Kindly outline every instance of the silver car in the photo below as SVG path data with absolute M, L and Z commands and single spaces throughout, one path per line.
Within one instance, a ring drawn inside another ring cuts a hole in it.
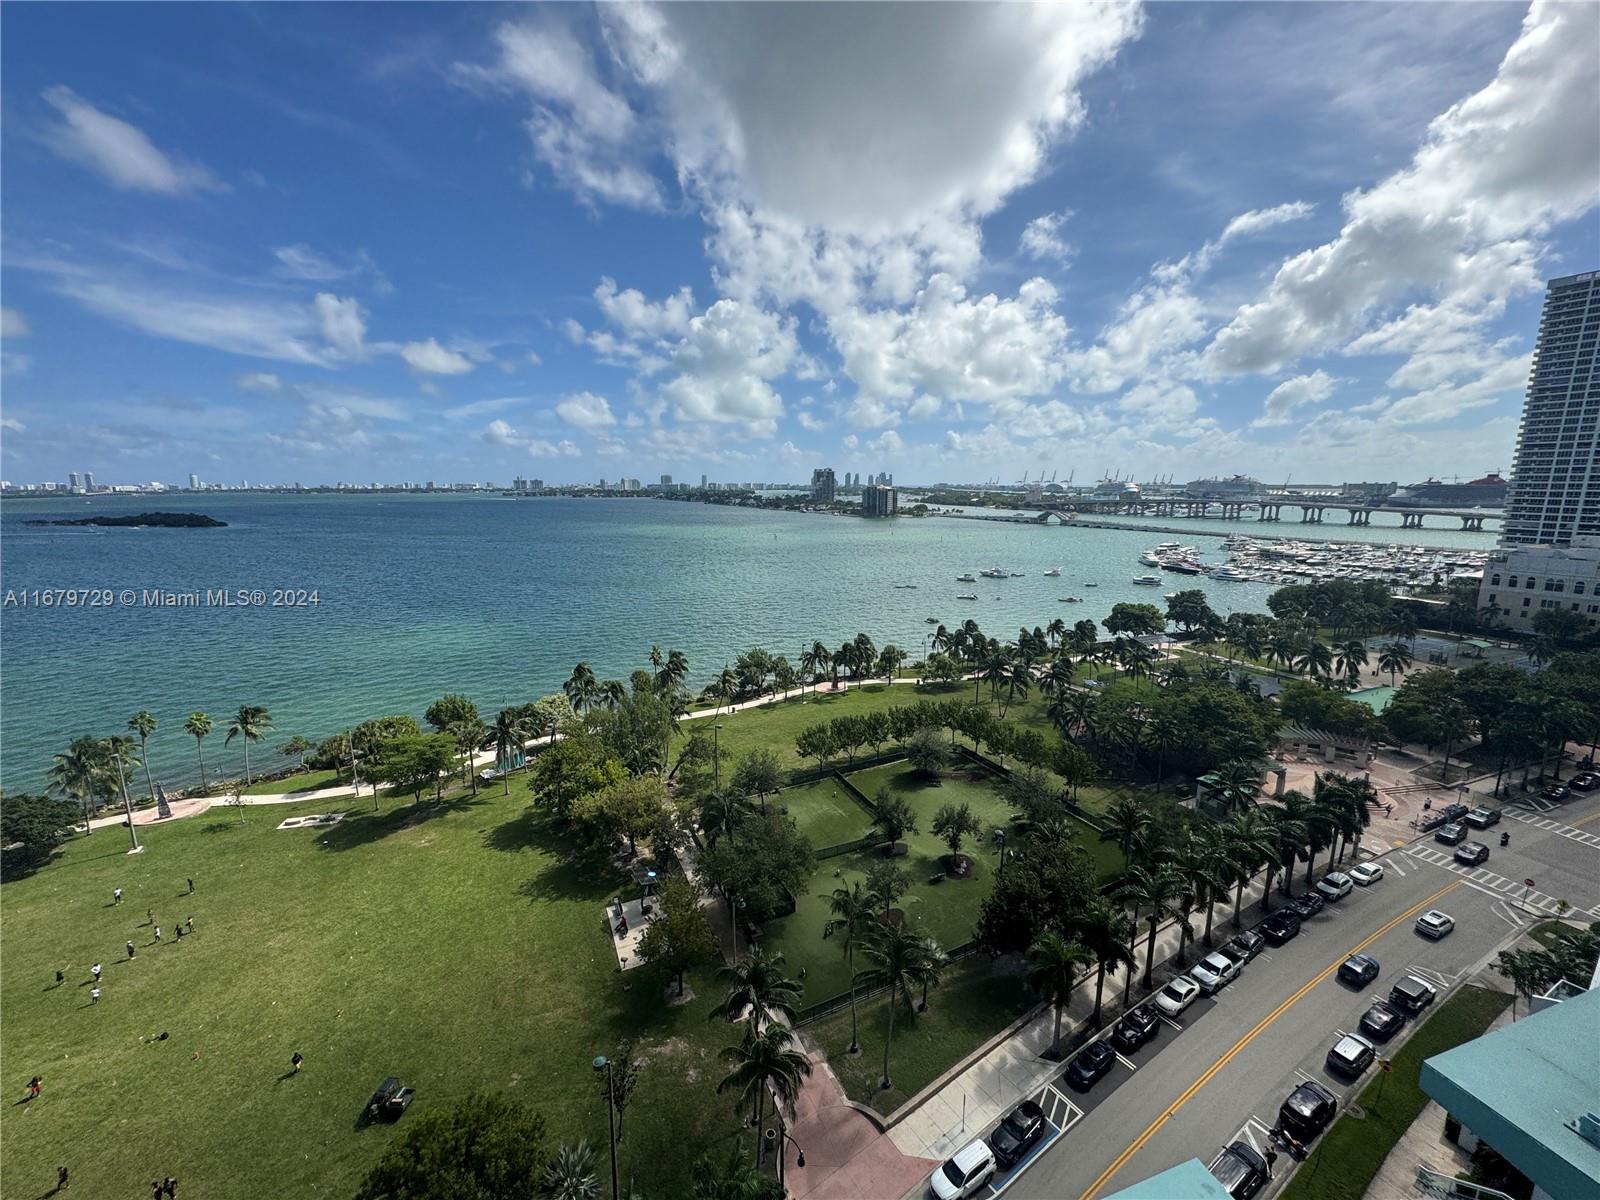
M 1189 975 L 1207 995 L 1213 995 L 1240 973 L 1240 963 L 1218 952 L 1213 952 L 1205 957 L 1190 970 Z

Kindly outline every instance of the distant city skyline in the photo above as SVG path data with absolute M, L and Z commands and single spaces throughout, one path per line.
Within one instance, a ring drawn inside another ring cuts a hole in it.
M 1600 7 L 1536 5 L 828 6 L 445 6 L 6 6 L 1 53 L 8 86 L 0 477 L 60 481 L 92 459 L 102 480 L 417 478 L 586 480 L 772 476 L 804 482 L 819 461 L 862 479 L 1015 481 L 1025 470 L 1192 478 L 1236 472 L 1398 481 L 1509 470 L 1545 280 L 1600 265 Z

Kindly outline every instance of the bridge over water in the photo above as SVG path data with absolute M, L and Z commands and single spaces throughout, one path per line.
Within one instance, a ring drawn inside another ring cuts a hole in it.
M 1042 509 L 1037 517 L 1023 518 L 1041 523 L 1070 520 L 1077 515 L 1123 515 L 1143 517 L 1245 520 L 1250 513 L 1257 522 L 1275 523 L 1285 519 L 1283 513 L 1298 511 L 1300 524 L 1323 524 L 1329 512 L 1345 512 L 1349 526 L 1371 526 L 1374 514 L 1399 515 L 1402 529 L 1425 528 L 1425 517 L 1458 520 L 1462 531 L 1483 531 L 1485 520 L 1503 516 L 1499 510 L 1462 510 L 1402 507 L 1290 493 L 1270 495 L 1251 500 L 1211 500 L 1182 497 L 1092 498 L 1054 501 Z

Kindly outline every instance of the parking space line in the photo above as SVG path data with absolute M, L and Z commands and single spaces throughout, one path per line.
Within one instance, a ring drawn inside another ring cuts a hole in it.
M 1117 1060 L 1131 1071 L 1137 1071 L 1138 1067 L 1121 1053 L 1114 1050 L 1114 1054 Z
M 1159 1019 L 1165 1024 L 1175 1030 L 1182 1032 L 1185 1027 L 1163 1014 L 1158 1013 Z

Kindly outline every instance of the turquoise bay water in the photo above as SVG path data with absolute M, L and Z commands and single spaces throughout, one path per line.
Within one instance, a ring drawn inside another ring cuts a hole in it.
M 427 496 L 218 496 L 9 502 L 0 511 L 0 592 L 50 588 L 167 589 L 316 589 L 316 608 L 6 608 L 0 612 L 0 781 L 10 791 L 38 788 L 53 755 L 79 734 L 109 735 L 144 707 L 161 722 L 149 751 L 158 779 L 177 786 L 198 778 L 193 742 L 180 731 L 186 714 L 200 708 L 218 719 L 206 756 L 228 772 L 241 770 L 240 746 L 222 747 L 224 716 L 245 703 L 265 705 L 275 718 L 271 747 L 298 733 L 314 739 L 381 712 L 414 713 L 448 690 L 464 692 L 486 713 L 558 689 L 576 661 L 587 660 L 602 679 L 646 665 L 651 644 L 685 651 L 698 684 L 752 644 L 797 658 L 814 638 L 834 646 L 862 631 L 921 656 L 932 616 L 951 625 L 971 617 L 993 636 L 1014 637 L 1020 627 L 1105 616 L 1120 599 L 1156 602 L 1176 587 L 1203 587 L 1219 612 L 1262 608 L 1271 586 L 1169 577 L 1161 588 L 1133 586 L 1140 550 L 1179 535 L 1108 529 L 1068 529 L 937 518 L 882 521 L 637 500 Z M 143 530 L 29 526 L 29 519 L 150 510 L 200 511 L 230 523 L 225 530 Z M 955 575 L 996 564 L 1027 576 L 958 585 Z M 1488 534 L 1467 543 L 1426 530 L 1415 541 L 1488 546 Z M 1220 543 L 1196 537 L 1203 558 L 1221 561 Z M 1283 524 L 1272 534 L 1314 537 L 1316 530 Z M 282 762 L 265 744 L 252 751 L 252 762 Z M 1325 525 L 1328 538 L 1351 534 Z M 1399 530 L 1371 540 L 1399 541 Z

